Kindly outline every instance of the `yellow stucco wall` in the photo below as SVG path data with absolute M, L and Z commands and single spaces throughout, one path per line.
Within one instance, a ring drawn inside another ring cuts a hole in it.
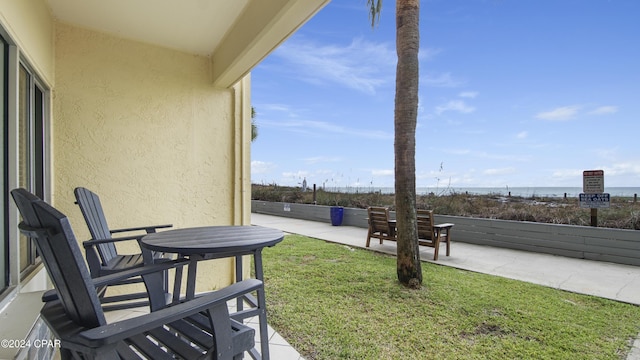
M 22 56 L 25 57 L 32 67 L 34 67 L 38 74 L 48 85 L 52 86 L 54 78 L 54 51 L 52 38 L 54 25 L 47 6 L 43 1 L 36 1 L 30 0 L 26 1 L 0 0 L 0 19 L 2 26 L 20 49 Z
M 249 104 L 242 92 L 248 89 L 248 79 L 231 89 L 215 89 L 211 83 L 209 59 L 110 36 L 57 22 L 55 26 L 55 87 L 53 95 L 53 200 L 56 207 L 69 216 L 80 241 L 90 237 L 78 208 L 74 203 L 73 188 L 82 185 L 99 194 L 112 228 L 171 223 L 177 228 L 207 225 L 247 224 L 250 208 L 250 199 L 239 196 L 248 184 L 248 161 L 238 166 L 238 160 L 248 159 L 248 145 L 233 144 L 238 137 L 247 139 Z M 233 274 L 231 260 L 208 261 L 199 266 L 199 292 L 228 284 Z M 133 244 L 124 251 L 137 250 Z

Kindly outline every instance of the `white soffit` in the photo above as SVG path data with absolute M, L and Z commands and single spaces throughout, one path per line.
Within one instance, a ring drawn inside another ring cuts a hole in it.
M 57 20 L 77 26 L 129 39 L 161 46 L 199 55 L 211 55 L 227 32 L 243 11 L 249 0 L 47 0 L 53 15 Z

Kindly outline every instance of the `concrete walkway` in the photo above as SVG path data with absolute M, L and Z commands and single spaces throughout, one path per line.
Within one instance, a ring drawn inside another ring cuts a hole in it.
M 444 246 L 441 247 L 437 264 L 529 282 L 567 291 L 601 297 L 637 305 L 640 305 L 640 267 L 565 257 L 455 242 L 455 226 L 452 231 L 451 256 L 447 258 Z M 251 224 L 281 229 L 286 232 L 298 234 L 355 247 L 364 248 L 368 229 L 345 226 L 332 226 L 326 223 L 252 213 Z M 370 250 L 396 255 L 396 243 L 387 240 L 381 246 L 376 239 L 372 239 Z M 640 339 L 636 339 L 627 360 L 640 360 Z M 421 247 L 421 260 L 433 262 L 433 248 Z

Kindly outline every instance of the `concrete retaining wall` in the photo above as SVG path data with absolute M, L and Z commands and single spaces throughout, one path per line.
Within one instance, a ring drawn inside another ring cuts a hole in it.
M 565 256 L 640 266 L 640 231 L 537 223 L 436 215 L 436 223 L 450 222 L 455 224 L 452 233 L 452 241 L 456 241 Z M 329 206 L 281 203 L 252 200 L 252 212 L 330 223 Z M 367 214 L 365 209 L 344 208 L 343 225 L 367 228 Z M 392 217 L 396 216 L 392 211 Z

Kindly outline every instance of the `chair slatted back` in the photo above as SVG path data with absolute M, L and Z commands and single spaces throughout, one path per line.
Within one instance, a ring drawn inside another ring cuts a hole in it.
M 416 213 L 417 217 L 418 234 L 418 238 L 421 239 L 433 240 L 434 234 L 433 224 L 434 225 L 433 211 L 431 210 L 418 209 Z
M 384 207 L 368 207 L 368 214 L 369 222 L 372 232 L 380 232 L 389 235 L 392 233 L 389 224 L 390 215 L 389 214 L 389 209 Z
M 110 239 L 112 236 L 98 195 L 83 187 L 79 187 L 74 190 L 76 201 L 80 208 L 91 235 L 93 239 Z M 99 255 L 104 266 L 112 259 L 118 255 L 114 243 L 110 242 L 97 245 Z
M 89 328 L 97 327 L 106 323 L 98 296 L 67 217 L 57 210 L 24 189 L 16 189 L 11 192 L 24 220 L 20 225 L 21 232 L 34 239 L 46 269 L 58 293 L 59 298 L 67 314 L 77 325 Z
M 11 191 L 12 196 L 22 218 L 24 223 L 29 226 L 35 228 L 41 227 L 40 222 L 37 217 L 34 209 L 32 203 L 42 201 L 40 198 L 25 189 L 22 188 Z

